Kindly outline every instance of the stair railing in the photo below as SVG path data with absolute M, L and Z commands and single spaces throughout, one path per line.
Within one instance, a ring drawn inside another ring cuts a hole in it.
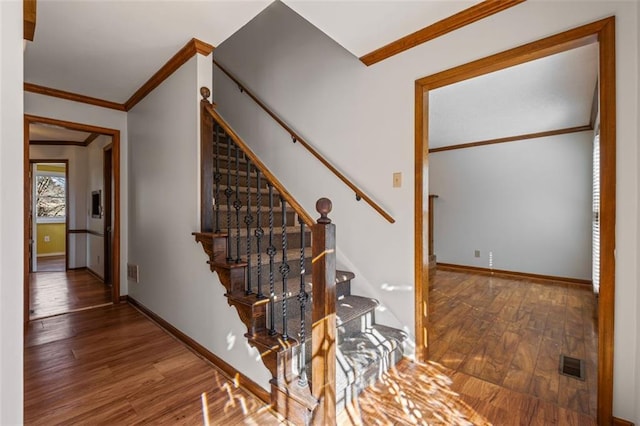
M 361 189 L 350 180 L 323 156 L 308 142 L 303 138 L 288 125 L 263 102 L 249 90 L 234 76 L 219 63 L 214 58 L 213 63 L 236 84 L 241 92 L 245 93 L 288 133 L 294 143 L 298 142 L 355 193 L 356 201 L 363 200 L 382 216 L 390 223 L 395 223 L 395 219 Z
M 321 216 L 316 223 L 313 219 L 220 115 L 209 101 L 210 91 L 204 86 L 201 91 L 201 233 L 209 233 L 215 237 L 226 237 L 225 255 L 212 256 L 212 264 L 225 263 L 229 265 L 246 266 L 246 286 L 242 289 L 229 289 L 228 294 L 241 298 L 255 298 L 268 304 L 268 321 L 264 324 L 250 326 L 246 337 L 251 338 L 263 331 L 280 344 L 280 349 L 286 349 L 296 337 L 290 335 L 288 328 L 288 300 L 298 299 L 300 313 L 299 350 L 297 354 L 297 371 L 292 372 L 301 388 L 310 388 L 305 363 L 305 345 L 309 326 L 304 319 L 310 299 L 312 304 L 311 353 L 312 376 L 310 392 L 317 404 L 314 411 L 308 413 L 308 419 L 319 424 L 335 424 L 336 401 L 335 396 L 336 349 L 335 226 L 328 217 L 332 204 L 326 197 L 317 201 L 316 208 Z M 294 299 L 288 289 L 290 272 L 288 254 L 287 211 L 288 207 L 296 213 L 300 227 L 299 288 Z M 308 294 L 305 283 L 306 227 L 311 231 L 312 279 L 312 296 Z M 276 241 L 278 237 L 274 204 L 277 200 L 280 204 L 281 228 L 281 256 L 277 256 Z M 251 226 L 256 220 L 255 237 L 256 257 L 256 286 L 252 282 L 252 244 Z M 246 252 L 241 249 L 241 226 L 246 226 Z M 276 303 L 281 303 L 282 325 L 276 324 Z M 239 187 L 242 177 L 247 185 L 247 195 L 241 198 Z M 272 382 L 282 380 L 277 368 L 270 368 L 273 376 Z M 248 184 L 252 178 L 256 184 L 255 199 Z M 272 402 L 277 410 L 281 409 L 279 401 L 274 402 L 274 391 L 272 387 Z M 278 272 L 283 284 L 277 289 L 276 276 Z M 264 204 L 263 196 L 268 196 L 266 213 L 262 208 Z M 263 255 L 268 256 L 268 265 L 263 269 Z M 279 271 L 274 267 L 278 257 L 281 262 Z M 263 181 L 267 186 L 267 191 L 262 192 Z M 291 407 L 282 407 L 290 415 Z M 279 200 L 274 194 L 274 189 L 279 195 Z M 226 206 L 223 217 L 222 204 Z M 268 229 L 262 228 L 265 221 Z M 268 245 L 263 247 L 264 238 Z M 231 241 L 235 236 L 235 246 Z M 268 282 L 268 290 L 263 288 Z M 254 216 L 252 206 L 256 209 Z

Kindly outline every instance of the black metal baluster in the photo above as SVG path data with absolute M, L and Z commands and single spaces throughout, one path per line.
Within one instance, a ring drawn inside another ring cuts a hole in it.
M 300 231 L 300 242 L 301 246 L 300 251 L 300 290 L 298 295 L 298 299 L 300 304 L 300 314 L 301 318 L 300 323 L 300 335 L 299 369 L 298 385 L 302 387 L 307 386 L 308 382 L 306 371 L 306 350 L 305 346 L 306 338 L 306 333 L 305 329 L 306 321 L 306 306 L 309 296 L 306 291 L 304 278 L 306 273 L 305 268 L 305 248 L 306 244 L 305 237 L 305 222 L 299 217 Z
M 252 264 L 251 259 L 251 237 L 250 228 L 252 223 L 254 219 L 251 210 L 251 192 L 250 183 L 251 163 L 247 160 L 247 166 L 246 170 L 247 174 L 246 179 L 246 184 L 248 191 L 246 210 L 246 214 L 244 219 L 246 226 L 246 251 L 247 259 L 246 288 L 245 293 L 248 295 L 253 293 L 252 289 L 251 280 L 251 268 Z
M 276 249 L 273 243 L 274 220 L 273 215 L 273 186 L 269 181 L 268 185 L 269 195 L 269 246 L 267 250 L 267 253 L 269 257 L 269 285 L 270 289 L 269 314 L 270 324 L 269 335 L 274 335 L 277 333 L 275 329 L 275 304 L 274 267 L 274 257 L 276 253 Z
M 214 174 L 215 192 L 214 203 L 215 201 L 215 233 L 220 233 L 220 223 L 219 219 L 220 205 L 220 190 L 221 174 L 219 170 L 219 152 L 220 138 L 219 136 L 220 128 L 216 123 L 214 126 L 214 130 L 216 134 L 215 141 L 215 170 Z
M 231 254 L 231 198 L 233 191 L 231 188 L 231 140 L 229 136 L 227 136 L 227 168 L 226 185 L 225 194 L 227 202 L 227 256 L 226 258 L 227 262 L 231 262 L 233 258 Z
M 283 329 L 282 336 L 284 340 L 288 340 L 287 323 L 287 280 L 290 269 L 287 258 L 287 245 L 286 222 L 286 201 L 280 196 L 282 217 L 282 262 L 279 269 L 282 276 L 282 292 L 283 296 L 282 305 L 282 312 L 283 316 L 282 320 L 283 324 Z
M 240 210 L 242 207 L 242 202 L 240 201 L 239 190 L 239 172 L 240 174 L 239 165 L 239 147 L 236 143 L 235 148 L 235 168 L 236 166 L 235 175 L 235 197 L 234 206 L 236 213 L 236 254 L 235 263 L 241 263 L 240 250 Z
M 262 204 L 261 183 L 260 170 L 256 168 L 256 172 L 257 176 L 256 180 L 257 188 L 257 199 L 256 203 L 257 207 L 257 227 L 255 231 L 257 252 L 257 298 L 260 299 L 266 298 L 262 291 L 262 262 L 261 243 L 264 232 L 261 222 L 261 210 Z

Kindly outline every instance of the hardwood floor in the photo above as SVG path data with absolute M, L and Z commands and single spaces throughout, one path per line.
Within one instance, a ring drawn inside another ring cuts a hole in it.
M 192 352 L 130 305 L 124 303 L 29 322 L 25 343 L 25 425 L 77 424 L 230 424 L 269 425 L 279 423 L 264 404 L 226 378 L 213 366 Z
M 520 407 L 527 411 L 535 410 L 533 419 L 542 416 L 546 424 L 577 424 L 568 419 L 580 419 L 579 425 L 594 423 L 596 413 L 597 355 L 597 322 L 594 318 L 595 300 L 591 291 L 561 283 L 550 285 L 478 275 L 438 270 L 432 280 L 430 292 L 430 359 L 449 369 L 453 380 L 452 389 L 461 393 L 468 404 L 493 422 L 502 423 L 502 414 L 515 413 L 514 401 L 521 401 Z M 585 381 L 559 374 L 560 354 L 585 360 Z M 495 395 L 488 399 L 487 394 Z
M 30 319 L 42 318 L 48 316 L 60 314 L 110 303 L 112 298 L 111 287 L 106 285 L 94 275 L 85 270 L 73 270 L 64 272 L 39 272 L 30 274 Z
M 37 263 L 36 268 L 38 272 L 61 272 L 65 271 L 66 267 L 66 258 L 63 254 L 59 256 L 55 256 L 37 257 Z

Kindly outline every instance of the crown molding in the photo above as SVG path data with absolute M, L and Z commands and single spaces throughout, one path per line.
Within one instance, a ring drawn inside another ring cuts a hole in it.
M 193 38 L 168 61 L 144 84 L 124 103 L 124 110 L 129 111 L 147 95 L 157 87 L 192 57 L 199 53 L 205 56 L 210 55 L 215 48 L 211 45 L 194 38 Z
M 435 153 L 445 151 L 461 149 L 510 142 L 515 142 L 530 139 L 534 139 L 565 134 L 588 131 L 592 131 L 593 127 L 589 124 L 580 126 L 533 133 L 519 135 L 474 142 L 452 145 L 429 149 L 428 153 Z
M 526 0 L 486 0 L 468 8 L 408 35 L 398 39 L 359 58 L 365 65 L 369 66 L 448 33 L 514 6 Z
M 195 38 L 193 38 L 183 47 L 168 61 L 127 100 L 124 104 L 52 88 L 26 82 L 24 84 L 25 91 L 44 95 L 83 103 L 121 111 L 128 111 L 132 108 L 178 69 L 192 57 L 198 54 L 205 56 L 209 55 L 215 50 L 213 46 Z
M 52 88 L 31 83 L 25 82 L 24 87 L 25 91 L 44 95 L 88 104 L 121 111 L 125 111 L 124 106 L 125 105 L 102 99 L 87 96 L 75 93 Z
M 34 39 L 36 24 L 36 17 L 37 7 L 36 0 L 23 0 L 23 39 L 30 41 L 33 41 Z

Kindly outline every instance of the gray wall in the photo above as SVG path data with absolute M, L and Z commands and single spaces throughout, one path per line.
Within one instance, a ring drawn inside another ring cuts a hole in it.
M 429 164 L 430 193 L 440 195 L 435 201 L 434 248 L 438 262 L 581 279 L 591 279 L 591 183 L 592 131 L 456 150 L 437 152 L 430 155 Z M 480 250 L 480 258 L 474 256 L 474 250 Z

